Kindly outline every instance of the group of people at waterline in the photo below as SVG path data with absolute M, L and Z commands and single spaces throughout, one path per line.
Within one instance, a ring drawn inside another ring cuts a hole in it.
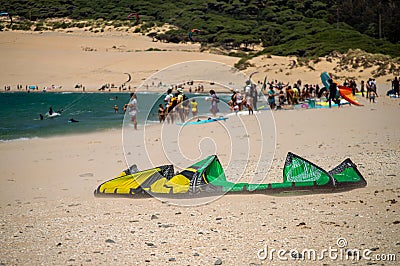
M 178 87 L 174 93 L 172 88 L 168 89 L 167 93 L 164 99 L 164 104 L 159 104 L 157 112 L 158 114 L 159 122 L 161 123 L 165 121 L 168 123 L 174 123 L 178 118 L 183 123 L 189 118 L 190 112 L 193 117 L 197 117 L 198 113 L 198 103 L 195 98 L 189 99 L 183 92 L 183 88 Z M 134 128 L 137 129 L 137 115 L 139 111 L 137 97 L 136 93 L 131 93 L 129 103 L 124 106 L 124 112 L 128 111 L 129 116 L 134 125 Z M 210 113 L 215 117 L 219 111 L 218 107 L 219 99 L 216 94 L 215 90 L 210 90 L 211 97 L 207 100 L 211 102 Z
M 198 103 L 195 98 L 189 99 L 184 93 L 182 87 L 178 87 L 174 94 L 172 89 L 168 89 L 167 94 L 164 99 L 164 105 L 160 103 L 158 110 L 158 115 L 160 123 L 166 121 L 169 123 L 173 123 L 178 117 L 183 124 L 188 119 L 191 111 L 192 117 L 197 117 L 198 113 Z M 244 90 L 245 97 L 243 97 L 239 90 L 234 90 L 231 99 L 228 103 L 232 111 L 238 112 L 242 110 L 244 106 L 248 109 L 250 114 L 252 114 L 257 102 L 258 97 L 255 85 L 249 82 Z M 215 90 L 212 89 L 208 91 L 210 96 L 205 98 L 206 101 L 210 102 L 209 110 L 213 118 L 216 117 L 219 110 L 218 103 L 219 105 L 220 100 Z
M 334 96 L 335 84 L 331 83 L 332 85 L 329 90 L 323 87 L 321 89 L 318 84 L 313 85 L 307 84 L 302 85 L 301 79 L 296 82 L 292 86 L 276 80 L 263 83 L 258 82 L 258 85 L 263 87 L 258 90 L 257 85 L 248 81 L 244 87 L 240 90 L 238 89 L 232 90 L 232 94 L 228 104 L 233 112 L 237 112 L 247 109 L 249 114 L 253 114 L 254 110 L 258 110 L 257 105 L 259 98 L 263 93 L 266 97 L 270 110 L 282 109 L 287 105 L 295 105 L 311 98 L 317 98 L 323 101 L 332 102 L 337 102 Z M 183 86 L 175 86 L 167 90 L 164 100 L 164 104 L 160 104 L 157 111 L 158 119 L 161 122 L 173 123 L 178 119 L 183 123 L 189 118 L 190 114 L 195 118 L 198 114 L 198 103 L 194 97 L 190 99 L 185 95 Z M 346 80 L 343 85 L 353 89 L 353 94 L 360 92 L 362 97 L 366 97 L 370 102 L 374 103 L 377 96 L 378 98 L 377 85 L 375 79 L 371 78 L 366 82 L 362 81 L 359 87 L 354 80 Z M 137 129 L 137 124 L 138 102 L 136 93 L 130 93 L 130 99 L 128 103 L 123 106 L 123 112 L 128 112 L 135 129 Z M 218 104 L 220 100 L 215 91 L 212 88 L 209 92 L 210 96 L 205 99 L 211 103 L 209 109 L 211 116 L 216 117 L 219 110 Z M 391 90 L 386 94 L 395 98 L 399 97 L 399 78 L 395 77 L 392 81 L 392 85 Z M 40 115 L 40 119 L 55 117 L 51 107 L 46 116 Z M 113 109 L 115 113 L 119 112 L 119 106 L 114 104 Z M 77 122 L 77 120 L 71 118 L 69 122 Z M 118 99 L 116 95 L 114 100 Z M 54 112 L 57 114 L 62 112 Z
M 336 101 L 334 98 L 335 83 L 331 81 L 332 86 L 329 90 L 325 88 L 320 88 L 318 84 L 313 85 L 305 84 L 301 89 L 302 83 L 300 79 L 291 86 L 275 80 L 264 84 L 261 90 L 257 90 L 257 85 L 250 82 L 247 82 L 243 90 L 232 90 L 231 100 L 227 102 L 233 112 L 238 112 L 247 109 L 249 114 L 253 114 L 254 110 L 258 110 L 257 105 L 258 100 L 261 94 L 266 95 L 268 104 L 271 110 L 281 109 L 285 104 L 294 105 L 309 98 L 317 98 L 321 99 L 325 98 L 327 102 Z M 167 121 L 167 123 L 174 123 L 178 118 L 183 123 L 189 118 L 190 112 L 192 117 L 196 117 L 198 113 L 198 103 L 195 98 L 189 99 L 184 93 L 184 87 L 175 87 L 174 90 L 171 88 L 167 90 L 164 100 L 164 104 L 159 104 L 158 109 L 158 117 L 160 123 Z M 377 86 L 375 79 L 371 78 L 366 82 L 362 81 L 359 88 L 354 80 L 346 80 L 344 85 L 353 89 L 353 94 L 360 92 L 362 97 L 366 97 L 371 102 L 375 102 L 375 98 L 378 97 Z M 136 115 L 138 111 L 137 98 L 135 93 L 131 93 L 131 99 L 129 103 L 124 106 L 124 112 L 129 108 L 129 114 L 137 129 Z M 209 110 L 212 116 L 216 117 L 219 111 L 218 104 L 220 102 L 219 98 L 214 90 L 209 90 L 210 97 L 206 97 L 206 100 L 210 102 L 210 106 Z M 396 76 L 392 82 L 392 91 L 395 95 L 399 95 L 399 80 Z M 278 97 L 278 104 L 274 101 Z

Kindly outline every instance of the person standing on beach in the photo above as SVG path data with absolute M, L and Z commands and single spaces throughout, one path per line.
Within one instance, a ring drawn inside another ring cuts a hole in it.
M 188 97 L 182 92 L 182 97 L 183 101 L 182 104 L 184 112 L 183 115 L 184 113 L 184 119 L 187 119 L 189 117 L 190 101 Z
M 253 101 L 253 110 L 256 110 L 257 108 L 258 94 L 256 84 L 252 84 L 251 96 Z
M 172 89 L 168 89 L 167 92 L 167 94 L 165 98 L 164 97 L 164 102 L 167 108 L 168 104 L 169 106 L 170 101 L 173 96 L 172 93 Z
M 134 125 L 134 129 L 137 130 L 137 118 L 136 118 L 138 110 L 137 97 L 135 93 L 131 93 L 130 96 L 130 101 L 128 104 L 128 108 L 129 108 L 128 112 L 130 116 L 130 118 Z
M 165 120 L 165 110 L 162 104 L 159 105 L 158 114 L 160 123 L 164 122 Z
M 193 118 L 194 117 L 196 117 L 198 113 L 197 106 L 198 104 L 195 99 L 192 99 L 191 105 L 192 111 Z
M 171 93 L 170 94 L 169 102 L 166 109 L 167 111 L 166 113 L 167 117 L 166 117 L 169 124 L 169 119 L 171 119 L 171 123 L 174 123 L 176 112 L 177 111 L 173 109 L 177 106 L 177 100 L 178 102 L 177 96 L 179 95 L 175 94 L 175 95 Z M 168 98 L 168 95 L 167 96 Z
M 371 102 L 375 103 L 375 100 L 376 94 L 374 90 L 371 90 L 370 93 L 369 98 L 370 104 Z
M 351 80 L 350 83 L 350 87 L 352 90 L 352 95 L 355 96 L 357 85 L 355 81 L 356 80 Z
M 235 97 L 236 101 L 236 105 L 238 106 L 239 111 L 242 111 L 243 107 L 244 100 L 239 90 L 237 88 L 236 91 Z
M 288 86 L 286 89 L 286 97 L 289 105 L 292 105 L 294 102 L 294 91 L 293 91 L 291 86 Z
M 165 98 L 164 97 L 164 101 L 166 108 L 166 114 L 165 114 L 168 124 L 169 124 L 172 119 L 172 123 L 174 122 L 173 117 L 171 111 L 172 113 L 172 108 L 169 107 L 173 104 L 172 103 L 171 101 L 173 97 L 174 97 L 172 93 L 172 89 L 170 87 L 167 91 L 167 94 Z
M 248 109 L 249 115 L 252 114 L 253 114 L 253 108 L 254 110 L 253 103 L 253 99 L 251 93 L 249 92 L 246 96 L 246 108 Z
M 392 88 L 395 95 L 399 95 L 400 82 L 399 81 L 398 76 L 397 78 L 396 76 L 392 82 Z
M 371 83 L 371 78 L 369 78 L 366 84 L 366 97 L 368 100 L 369 96 L 370 89 Z
M 365 85 L 365 83 L 363 79 L 361 82 L 361 89 L 362 97 L 364 97 Z
M 218 106 L 219 98 L 217 96 L 215 91 L 214 90 L 210 90 L 209 92 L 211 96 L 211 103 L 210 112 L 214 115 L 212 116 L 216 117 L 216 115 L 219 111 Z
M 332 79 L 329 79 L 330 86 L 329 87 L 329 99 L 328 97 L 329 104 L 329 108 L 331 108 L 331 101 L 336 102 L 337 85 L 336 84 Z M 338 105 L 340 108 L 340 102 L 339 100 Z
M 292 89 L 293 91 L 293 105 L 297 104 L 299 103 L 300 95 L 300 87 L 297 85 L 295 83 Z
M 372 79 L 370 90 L 375 92 L 375 96 L 378 97 L 377 91 L 377 87 L 376 80 L 374 79 Z
M 268 103 L 270 107 L 271 110 L 274 110 L 275 108 L 275 98 L 276 94 L 272 86 L 270 86 L 268 93 Z
M 177 99 L 177 110 L 182 123 L 184 123 L 185 118 L 184 117 L 184 108 L 183 103 L 184 99 L 183 92 L 182 88 L 177 88 L 177 93 L 176 97 Z
M 286 100 L 285 98 L 285 94 L 282 89 L 279 91 L 278 97 L 279 105 L 279 106 L 281 109 L 284 105 Z

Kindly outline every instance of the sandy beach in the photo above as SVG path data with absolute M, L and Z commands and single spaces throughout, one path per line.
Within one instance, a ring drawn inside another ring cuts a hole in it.
M 305 260 L 293 261 L 288 254 L 286 264 L 322 265 L 375 264 L 396 265 L 400 259 L 400 202 L 399 160 L 400 156 L 400 100 L 386 97 L 383 91 L 374 104 L 359 96 L 363 107 L 349 106 L 329 109 L 283 110 L 273 112 L 276 128 L 276 151 L 265 182 L 281 182 L 282 169 L 287 152 L 294 152 L 328 170 L 350 157 L 368 182 L 367 187 L 340 193 L 282 196 L 252 195 L 227 195 L 206 205 L 191 207 L 174 206 L 153 198 L 137 199 L 95 198 L 93 192 L 101 183 L 116 176 L 127 167 L 121 129 L 110 130 L 85 134 L 4 142 L 0 143 L 0 179 L 1 247 L 0 264 L 9 265 L 250 265 L 279 265 L 285 262 L 274 256 L 273 261 L 259 259 L 260 250 L 270 249 L 298 250 L 313 249 L 320 253 L 323 249 L 338 248 L 337 239 L 344 238 L 347 242 L 346 248 L 363 250 L 370 249 L 372 260 L 349 261 L 355 257 L 333 259 L 326 256 L 320 261 Z M 95 92 L 102 83 L 123 83 L 126 78 L 124 72 L 132 73 L 132 88 L 151 74 L 172 64 L 189 60 L 213 60 L 231 65 L 237 62 L 237 58 L 199 52 L 199 46 L 156 43 L 142 36 L 131 37 L 114 35 L 94 36 L 87 34 L 0 32 L 0 55 L 8 64 L 1 64 L 0 79 L 4 85 L 32 84 L 40 86 L 61 85 L 66 90 L 74 90 L 75 83 L 81 83 Z M 296 69 L 289 76 L 278 70 L 289 64 L 290 58 L 253 58 L 256 65 L 245 72 L 259 71 L 254 80 L 262 80 L 265 74 L 274 79 L 289 81 L 301 79 L 309 83 L 318 83 L 320 70 L 328 65 L 316 67 L 315 71 Z M 184 147 L 197 146 L 191 134 L 182 134 L 180 141 Z M 145 165 L 144 156 L 130 153 L 129 158 L 139 166 Z M 396 255 L 397 261 L 377 261 L 377 255 Z M 219 124 L 213 123 L 206 130 L 218 132 Z M 184 149 L 186 153 L 196 157 L 199 150 Z M 229 146 L 217 148 L 217 153 L 226 154 Z M 143 126 L 136 132 L 132 131 L 132 139 L 143 133 Z M 377 81 L 386 86 L 390 77 L 383 77 Z M 243 116 L 244 121 L 252 128 L 251 116 Z M 167 51 L 144 52 L 152 47 Z M 254 146 L 257 139 L 249 135 L 250 145 Z M 371 73 L 364 71 L 361 78 L 367 79 Z M 266 72 L 267 67 L 275 68 Z

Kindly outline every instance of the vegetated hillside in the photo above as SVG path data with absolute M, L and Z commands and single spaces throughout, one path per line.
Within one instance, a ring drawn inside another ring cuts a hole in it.
M 359 48 L 368 52 L 388 54 L 394 57 L 400 57 L 400 10 L 399 1 L 377 0 L 321 0 L 317 1 L 307 0 L 178 0 L 171 1 L 163 0 L 38 0 L 9 0 L 1 6 L 5 11 L 30 21 L 58 17 L 67 17 L 77 20 L 98 19 L 120 21 L 119 25 L 132 26 L 136 25 L 136 16 L 126 17 L 131 13 L 139 14 L 138 32 L 148 33 L 149 28 L 167 23 L 177 26 L 177 28 L 161 34 L 157 34 L 156 38 L 164 41 L 175 42 L 190 41 L 189 36 L 190 29 L 198 29 L 202 32 L 193 32 L 193 41 L 200 42 L 205 46 L 218 46 L 230 49 L 252 50 L 255 45 L 261 44 L 264 49 L 263 53 L 270 53 L 278 55 L 316 56 L 325 55 L 334 50 L 344 52 L 351 48 Z M 18 29 L 17 23 L 13 28 Z M 69 25 L 60 25 L 64 27 Z

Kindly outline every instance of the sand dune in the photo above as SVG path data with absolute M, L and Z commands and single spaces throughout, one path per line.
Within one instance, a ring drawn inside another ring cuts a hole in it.
M 153 42 L 151 38 L 136 34 L 136 35 L 113 31 L 95 34 L 75 29 L 72 33 L 58 32 L 0 32 L 0 55 L 4 63 L 1 66 L 1 85 L 16 89 L 17 84 L 26 85 L 36 85 L 41 89 L 52 85 L 61 86 L 63 91 L 76 91 L 75 84 L 83 84 L 87 90 L 97 91 L 104 83 L 113 84 L 117 87 L 126 81 L 126 73 L 132 73 L 132 81 L 125 85 L 138 88 L 146 78 L 158 71 L 173 64 L 193 60 L 210 60 L 228 64 L 232 66 L 238 62 L 238 58 L 219 55 L 204 52 L 200 53 L 200 44 L 177 44 Z M 358 82 L 372 77 L 372 72 L 376 67 L 366 69 L 360 68 L 355 72 L 350 70 L 338 72 L 334 71 L 338 60 L 328 61 L 322 57 L 317 64 L 311 62 L 306 66 L 300 67 L 300 63 L 293 69 L 291 65 L 292 60 L 298 60 L 294 57 L 260 56 L 249 61 L 253 66 L 243 71 L 248 74 L 258 71 L 253 77 L 253 80 L 263 82 L 265 75 L 270 80 L 278 80 L 293 83 L 300 79 L 306 84 L 320 84 L 319 74 L 323 71 L 333 72 L 342 77 L 355 77 Z M 377 78 L 378 85 L 386 89 L 389 85 L 393 75 L 388 75 Z M 115 87 L 112 91 L 119 91 Z
M 199 45 L 177 45 L 152 42 L 150 38 L 139 36 L 95 36 L 89 35 L 85 36 L 53 32 L 38 33 L 2 32 L 0 36 L 0 55 L 5 63 L 1 65 L 1 80 L 4 85 L 9 85 L 16 89 L 16 84 L 31 85 L 36 85 L 40 88 L 53 85 L 62 86 L 64 90 L 75 91 L 74 86 L 79 83 L 84 85 L 86 89 L 96 91 L 104 84 L 109 83 L 119 86 L 127 80 L 125 72 L 132 74 L 132 81 L 126 86 L 137 87 L 150 75 L 164 68 L 177 63 L 192 60 L 211 60 L 233 65 L 238 59 L 206 53 L 199 53 Z M 144 51 L 150 48 L 155 48 L 162 51 Z

